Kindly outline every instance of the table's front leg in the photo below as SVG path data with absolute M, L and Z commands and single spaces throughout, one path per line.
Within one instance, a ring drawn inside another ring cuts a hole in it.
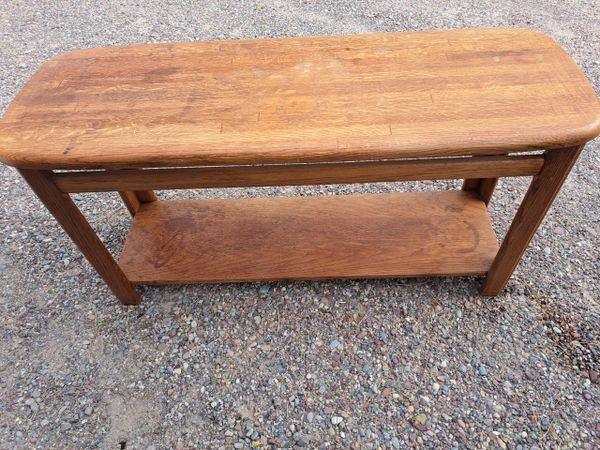
M 20 173 L 40 199 L 79 248 L 84 255 L 101 276 L 118 299 L 125 305 L 140 304 L 141 298 L 97 235 L 77 207 L 68 194 L 61 192 L 52 180 L 52 173 L 48 171 L 27 169 L 19 169 Z
M 481 290 L 482 295 L 493 296 L 498 295 L 505 285 L 515 269 L 520 259 L 569 173 L 584 145 L 579 146 L 545 151 L 544 157 L 545 161 L 540 172 L 533 177 L 531 184 L 517 212 L 488 273 Z

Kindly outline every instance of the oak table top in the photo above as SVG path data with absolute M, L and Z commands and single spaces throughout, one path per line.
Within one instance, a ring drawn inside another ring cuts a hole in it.
M 0 123 L 0 161 L 21 168 L 48 169 L 75 169 L 357 161 L 439 156 L 498 154 L 542 148 L 549 149 L 580 145 L 600 133 L 600 102 L 578 66 L 549 36 L 524 29 L 469 29 L 425 32 L 142 45 L 79 50 L 57 56 L 45 64 L 22 89 Z

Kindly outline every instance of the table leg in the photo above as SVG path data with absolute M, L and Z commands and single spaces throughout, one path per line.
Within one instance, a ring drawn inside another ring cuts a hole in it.
M 124 203 L 132 216 L 134 216 L 142 203 L 153 202 L 158 200 L 154 192 L 155 191 L 124 191 L 119 193 Z M 132 171 L 138 171 L 141 169 L 123 169 L 123 171 L 131 172 Z
M 57 188 L 52 179 L 51 171 L 24 169 L 19 169 L 20 173 L 43 203 L 79 248 L 84 255 L 104 280 L 118 299 L 125 305 L 140 304 L 141 298 L 97 235 L 77 207 L 68 194 L 63 193 Z
M 541 171 L 533 178 L 530 186 L 519 208 L 495 258 L 480 291 L 482 295 L 493 296 L 498 295 L 507 282 L 557 194 L 562 186 L 584 145 L 575 147 L 545 151 L 544 155 L 545 161 Z
M 153 191 L 125 191 L 119 193 L 124 203 L 132 216 L 134 216 L 142 203 L 157 201 L 157 197 Z
M 483 179 L 465 179 L 461 190 L 468 191 L 473 191 L 477 193 L 487 206 L 489 204 L 498 180 L 498 178 L 487 178 Z

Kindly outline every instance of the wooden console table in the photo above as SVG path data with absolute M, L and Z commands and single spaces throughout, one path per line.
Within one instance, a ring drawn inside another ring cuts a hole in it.
M 19 93 L 0 124 L 0 161 L 15 166 L 120 300 L 127 305 L 141 302 L 133 285 L 260 280 L 395 277 L 437 275 L 487 275 L 480 293 L 493 296 L 501 292 L 584 145 L 600 133 L 600 106 L 595 93 L 572 59 L 548 36 L 525 29 L 474 29 L 466 30 L 264 40 L 143 45 L 79 50 L 60 55 L 45 64 Z M 252 186 L 295 185 L 465 178 L 462 191 L 370 195 L 224 200 L 158 201 L 152 190 Z M 117 264 L 70 198 L 69 193 L 118 191 L 135 219 Z M 533 176 L 533 181 L 502 244 L 499 248 L 486 209 L 499 176 Z

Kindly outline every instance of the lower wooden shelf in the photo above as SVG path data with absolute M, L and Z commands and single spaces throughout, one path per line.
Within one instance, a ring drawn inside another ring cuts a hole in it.
M 498 244 L 484 203 L 471 193 L 462 191 L 367 195 L 211 200 L 159 201 L 142 205 L 135 217 L 120 258 L 120 265 L 129 279 L 135 284 L 151 284 L 306 279 L 369 278 L 483 274 L 487 272 L 498 250 Z

